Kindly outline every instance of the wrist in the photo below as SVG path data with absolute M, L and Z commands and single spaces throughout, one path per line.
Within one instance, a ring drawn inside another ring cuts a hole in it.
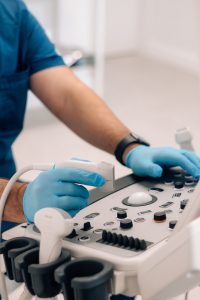
M 19 223 L 22 223 L 26 221 L 24 216 L 23 209 L 23 196 L 27 186 L 27 183 L 16 182 L 11 191 L 6 202 L 3 215 L 3 220 L 8 221 Z M 7 181 L 3 180 L 5 181 L 0 181 L 1 189 L 1 195 L 7 184 Z
M 125 161 L 127 153 L 132 149 L 133 149 L 141 145 L 148 146 L 150 146 L 150 144 L 142 138 L 134 133 L 132 133 L 130 132 L 127 136 L 120 141 L 116 147 L 115 151 L 114 153 L 116 158 L 121 164 L 125 165 Z
M 148 148 L 148 146 L 142 145 L 138 145 L 137 147 L 130 149 L 126 156 L 124 163 L 126 167 L 127 166 L 129 168 L 133 168 L 133 158 L 135 158 L 135 155 L 134 154 L 141 151 L 141 150 L 145 150 L 143 149 Z M 134 160 L 136 163 L 135 159 Z
M 122 160 L 124 164 L 125 166 L 126 164 L 126 160 L 128 155 L 130 151 L 136 148 L 142 146 L 139 144 L 134 144 L 127 146 L 127 147 L 124 152 L 122 156 Z

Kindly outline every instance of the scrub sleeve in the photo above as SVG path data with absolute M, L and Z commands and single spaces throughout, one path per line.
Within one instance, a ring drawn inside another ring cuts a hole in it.
M 44 30 L 34 16 L 28 10 L 23 1 L 19 0 L 0 0 L 0 178 L 9 178 L 15 173 L 16 169 L 11 147 L 23 128 L 25 110 L 26 110 L 27 95 L 29 88 L 29 80 L 30 76 L 40 71 L 53 67 L 60 66 L 64 66 L 65 64 L 62 58 L 56 51 L 54 46 L 48 38 Z M 3 230 L 10 227 L 10 223 L 3 223 Z

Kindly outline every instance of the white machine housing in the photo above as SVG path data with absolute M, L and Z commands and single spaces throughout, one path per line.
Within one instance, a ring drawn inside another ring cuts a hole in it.
M 132 175 L 117 181 L 115 191 L 88 206 L 73 218 L 75 232 L 75 236 L 63 238 L 62 246 L 69 250 L 74 258 L 81 257 L 92 257 L 104 259 L 112 263 L 115 271 L 113 279 L 112 294 L 141 295 L 144 300 L 163 300 L 179 294 L 197 285 L 200 281 L 200 255 L 199 251 L 200 237 L 200 219 L 194 220 L 199 214 L 200 185 L 197 180 L 184 172 L 176 171 L 165 175 L 160 179 L 137 180 Z M 132 237 L 141 241 L 146 240 L 147 250 L 136 250 L 127 246 L 115 243 L 102 240 L 102 230 L 113 234 L 122 235 L 124 239 Z M 26 223 L 7 232 L 3 237 L 7 239 L 15 236 L 27 236 L 40 240 L 40 234 L 34 225 L 30 225 L 26 228 Z M 161 221 L 153 220 L 156 212 L 164 212 L 167 218 Z M 124 220 L 131 220 L 133 225 L 129 228 L 122 228 L 120 223 Z M 149 204 L 149 197 L 144 197 L 144 201 L 138 198 L 138 192 L 151 197 L 152 201 Z M 169 221 L 178 220 L 175 229 L 169 228 Z M 127 216 L 123 219 L 118 218 L 118 212 L 126 212 Z M 181 208 L 182 202 L 186 200 L 187 204 L 185 208 Z M 184 182 L 182 188 L 177 182 Z M 131 203 L 127 202 L 131 197 Z

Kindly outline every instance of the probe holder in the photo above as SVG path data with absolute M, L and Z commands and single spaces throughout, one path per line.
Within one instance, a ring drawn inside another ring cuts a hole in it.
M 0 244 L 0 254 L 3 254 L 7 275 L 10 280 L 14 280 L 17 282 L 23 282 L 23 279 L 22 274 L 20 268 L 18 271 L 15 267 L 15 258 L 22 253 L 23 253 L 31 249 L 38 247 L 38 242 L 35 240 L 30 238 L 24 237 L 17 237 L 4 242 Z
M 16 268 L 22 270 L 22 272 L 26 286 L 32 295 L 36 295 L 41 298 L 45 298 L 54 297 L 61 292 L 61 285 L 55 281 L 54 276 L 55 269 L 59 267 L 60 265 L 70 261 L 71 257 L 68 251 L 62 250 L 61 254 L 58 259 L 52 262 L 44 264 L 39 264 L 39 247 L 26 252 L 22 254 L 16 258 Z
M 111 279 L 113 275 L 113 270 L 111 264 L 102 260 L 98 260 L 93 258 L 79 258 L 81 259 L 76 259 L 59 267 L 55 273 L 55 277 L 56 281 L 62 284 L 65 299 L 76 300 L 108 300 L 109 294 L 111 290 Z

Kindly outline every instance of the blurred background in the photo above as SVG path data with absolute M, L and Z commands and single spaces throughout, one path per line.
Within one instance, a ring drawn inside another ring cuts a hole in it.
M 200 153 L 200 137 L 199 126 L 200 104 L 200 89 L 199 85 L 200 65 L 199 61 L 200 55 L 200 5 L 198 0 L 53 0 L 25 0 L 26 4 L 43 25 L 58 49 L 63 55 L 67 64 L 73 63 L 74 59 L 82 58 L 73 68 L 75 73 L 98 93 L 121 119 L 134 131 L 145 137 L 153 146 L 168 145 L 176 146 L 174 135 L 176 129 L 187 126 L 191 131 L 194 137 L 193 142 L 196 150 Z M 105 160 L 115 163 L 117 178 L 129 172 L 125 167 L 119 165 L 112 156 L 90 145 L 83 141 L 52 116 L 34 96 L 30 94 L 27 109 L 25 124 L 25 129 L 13 146 L 18 168 L 33 162 L 61 161 L 76 156 L 96 161 Z
M 193 143 L 196 150 L 200 154 L 200 132 L 199 128 L 200 108 L 200 0 L 55 0 L 25 0 L 28 7 L 39 20 L 44 27 L 59 51 L 64 57 L 66 64 L 72 65 L 77 59 L 82 58 L 73 66 L 73 71 L 87 84 L 95 90 L 130 129 L 141 135 L 154 146 L 162 146 L 167 145 L 176 146 L 174 134 L 177 129 L 184 127 L 189 127 L 193 136 Z M 30 93 L 25 122 L 25 129 L 14 144 L 14 154 L 19 168 L 34 162 L 59 162 L 72 157 L 79 157 L 97 162 L 103 160 L 114 163 L 117 178 L 131 172 L 122 166 L 110 155 L 88 144 L 75 135 L 61 123 Z M 195 291 L 190 293 L 190 299 L 199 299 Z M 182 300 L 183 295 L 177 299 Z

